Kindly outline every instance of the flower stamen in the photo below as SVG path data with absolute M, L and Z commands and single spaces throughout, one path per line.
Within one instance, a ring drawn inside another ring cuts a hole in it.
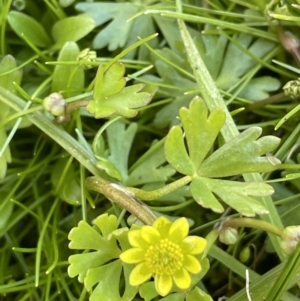
M 181 249 L 179 245 L 173 242 L 168 239 L 161 239 L 157 244 L 149 246 L 145 254 L 145 263 L 154 273 L 159 275 L 166 274 L 171 275 L 178 270 L 183 267 L 183 262 L 184 256 Z

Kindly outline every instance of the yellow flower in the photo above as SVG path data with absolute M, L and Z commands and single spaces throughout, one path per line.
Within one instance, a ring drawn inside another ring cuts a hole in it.
M 197 236 L 188 236 L 189 226 L 186 218 L 181 218 L 172 223 L 166 217 L 158 217 L 152 226 L 143 226 L 138 230 L 130 230 L 128 234 L 129 243 L 134 247 L 125 251 L 119 256 L 123 262 L 137 265 L 131 272 L 129 280 L 130 285 L 136 286 L 148 281 L 153 275 L 155 283 L 155 287 L 158 293 L 162 296 L 167 295 L 170 291 L 174 282 L 179 289 L 188 289 L 191 284 L 191 278 L 190 273 L 195 274 L 199 273 L 201 269 L 200 263 L 194 255 L 202 253 L 205 248 L 207 243 L 205 239 Z

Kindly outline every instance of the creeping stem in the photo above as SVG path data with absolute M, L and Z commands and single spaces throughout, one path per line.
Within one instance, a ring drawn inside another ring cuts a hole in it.
M 152 225 L 156 218 L 153 214 L 144 204 L 140 202 L 135 198 L 133 194 L 128 191 L 123 187 L 117 184 L 111 183 L 103 179 L 94 176 L 92 177 L 88 177 L 85 182 L 86 187 L 88 190 L 92 190 L 100 193 L 106 196 L 110 200 L 119 204 L 120 206 L 128 211 L 138 218 L 139 220 L 148 225 Z

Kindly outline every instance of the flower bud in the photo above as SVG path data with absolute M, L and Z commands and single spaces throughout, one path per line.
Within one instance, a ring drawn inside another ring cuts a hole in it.
M 281 240 L 280 245 L 283 251 L 288 254 L 291 254 L 294 250 L 296 246 L 300 240 L 300 226 L 289 226 L 284 229 L 281 236 Z
M 91 62 L 94 62 L 96 60 L 97 56 L 96 52 L 95 51 L 91 51 L 89 48 L 85 48 L 87 49 L 82 50 L 77 57 L 77 61 L 81 63 L 84 67 L 85 69 L 89 69 L 93 67 L 94 66 L 87 63 Z
M 237 242 L 238 238 L 238 234 L 237 229 L 230 227 L 226 227 L 228 228 L 221 229 L 219 236 L 219 239 L 222 243 L 227 244 L 235 244 Z
M 240 252 L 239 257 L 240 261 L 244 263 L 248 261 L 251 255 L 251 251 L 249 246 L 246 247 Z
M 52 114 L 52 115 L 57 116 L 61 116 L 65 114 L 66 101 L 65 100 L 60 93 L 53 93 L 44 99 L 43 103 L 44 109 Z
M 287 82 L 283 88 L 285 95 L 291 97 L 291 98 L 295 98 L 299 96 L 300 96 L 300 78 L 298 78 L 298 79 Z

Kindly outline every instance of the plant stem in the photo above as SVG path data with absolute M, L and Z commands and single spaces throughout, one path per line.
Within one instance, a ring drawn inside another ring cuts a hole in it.
M 156 218 L 152 211 L 142 203 L 138 201 L 130 191 L 124 187 L 117 184 L 111 183 L 100 178 L 96 177 L 88 177 L 85 182 L 87 189 L 95 191 L 100 193 L 106 196 L 110 200 L 119 204 L 123 208 L 124 208 L 138 218 L 139 220 L 148 225 L 152 225 Z
M 281 237 L 283 229 L 272 224 L 266 221 L 250 218 L 236 218 L 232 219 L 228 219 L 222 224 L 222 228 L 226 228 L 229 227 L 233 228 L 244 227 L 248 227 L 257 229 L 262 230 L 275 235 Z
M 137 198 L 144 200 L 154 200 L 164 196 L 188 184 L 193 179 L 189 176 L 186 176 L 182 178 L 163 187 L 155 190 L 149 191 L 142 190 L 137 188 L 129 187 L 126 188 L 129 192 L 133 193 Z

